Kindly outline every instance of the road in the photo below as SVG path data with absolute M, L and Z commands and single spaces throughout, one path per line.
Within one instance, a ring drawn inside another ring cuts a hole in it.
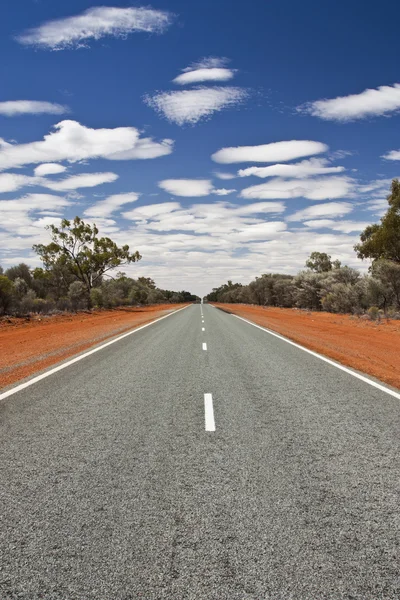
M 239 319 L 210 306 L 193 305 L 156 322 L 15 393 L 1 402 L 1 483 L 0 598 L 32 600 L 325 600 L 394 600 L 400 597 L 399 549 L 400 427 L 400 400 Z

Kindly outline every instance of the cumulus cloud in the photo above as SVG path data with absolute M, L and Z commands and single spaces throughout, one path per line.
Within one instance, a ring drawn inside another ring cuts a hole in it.
M 174 79 L 173 82 L 181 85 L 185 85 L 207 81 L 228 81 L 234 77 L 234 71 L 230 69 L 224 68 L 201 68 L 199 69 L 186 71 Z
M 239 170 L 237 174 L 241 177 L 254 176 L 261 178 L 276 177 L 274 176 L 285 177 L 301 178 L 309 176 L 320 175 L 342 172 L 346 169 L 341 166 L 334 167 L 329 165 L 329 161 L 325 159 L 313 158 L 314 159 L 305 160 L 298 163 L 286 164 L 277 164 L 266 167 L 259 167 L 255 166 Z
M 169 179 L 158 182 L 160 188 L 169 193 L 176 196 L 187 197 L 198 197 L 207 196 L 211 194 L 213 190 L 213 186 L 211 180 L 193 179 Z
M 400 150 L 392 150 L 381 157 L 387 160 L 390 160 L 395 161 L 400 160 Z
M 215 194 L 220 196 L 224 196 L 232 193 L 236 191 L 235 189 L 227 189 L 223 188 L 219 189 L 214 188 L 211 180 L 199 179 L 170 179 L 161 181 L 158 184 L 160 188 L 169 193 L 176 196 L 187 197 L 200 197 L 207 196 L 211 194 Z
M 66 167 L 62 165 L 55 163 L 45 163 L 38 166 L 34 169 L 34 172 L 35 176 L 40 177 L 48 175 L 57 174 L 62 173 L 66 171 Z
M 104 173 L 84 173 L 76 175 L 59 180 L 53 180 L 38 176 L 33 177 L 12 173 L 0 173 L 0 193 L 15 191 L 24 187 L 29 186 L 44 187 L 56 191 L 69 191 L 76 190 L 80 188 L 87 188 L 96 186 L 115 181 L 119 177 L 115 173 L 109 172 Z
M 318 204 L 302 209 L 290 215 L 285 219 L 288 221 L 306 221 L 315 218 L 324 217 L 328 218 L 341 217 L 351 212 L 354 207 L 351 203 L 345 202 L 328 202 L 330 203 Z
M 182 70 L 182 74 L 176 77 L 173 82 L 180 85 L 185 85 L 207 81 L 221 81 L 223 82 L 231 80 L 234 76 L 236 71 L 226 67 L 227 59 L 210 57 L 211 58 L 205 58 L 198 62 L 193 64 Z
M 84 211 L 85 216 L 92 217 L 92 218 L 99 217 L 107 217 L 111 215 L 123 206 L 137 201 L 139 197 L 139 194 L 135 192 L 131 192 L 127 193 L 123 193 L 112 195 L 101 201 L 95 204 L 89 208 Z
M 158 113 L 166 118 L 170 121 L 179 125 L 190 124 L 195 124 L 200 120 L 211 116 L 212 114 L 225 108 L 235 106 L 243 102 L 248 96 L 248 92 L 242 88 L 226 86 L 228 87 L 199 87 L 190 90 L 161 92 L 154 95 L 145 97 L 144 101 Z
M 124 37 L 133 32 L 161 33 L 172 23 L 172 16 L 169 12 L 139 7 L 122 8 L 101 6 L 91 8 L 78 15 L 59 19 L 46 22 L 38 27 L 29 30 L 16 37 L 21 44 L 34 46 L 51 50 L 60 50 L 70 48 L 79 48 L 87 46 L 89 40 L 98 40 L 106 36 Z
M 234 189 L 231 189 L 221 188 L 219 189 L 213 189 L 213 193 L 217 195 L 222 196 L 228 195 L 238 190 Z
M 311 200 L 323 200 L 333 198 L 341 198 L 352 194 L 354 190 L 355 181 L 348 177 L 329 176 L 322 177 L 288 180 L 277 178 L 262 184 L 249 187 L 242 190 L 241 197 L 248 199 L 274 199 L 297 198 L 301 197 Z
M 149 147 L 149 137 L 140 141 L 138 129 L 131 127 L 122 127 L 111 129 L 93 129 L 86 127 L 75 121 L 65 120 L 55 125 L 54 130 L 45 136 L 43 140 L 24 144 L 12 144 L 4 143 L 0 145 L 0 170 L 19 167 L 27 164 L 49 162 L 68 161 L 72 163 L 82 160 L 100 158 L 115 160 L 126 160 L 132 158 L 130 154 L 123 156 L 124 152 L 129 153 L 136 149 L 143 155 L 134 158 L 143 158 L 146 151 L 143 145 Z M 147 156 L 151 158 L 167 153 L 163 146 L 158 154 L 153 147 Z
M 41 180 L 41 185 L 55 191 L 69 191 L 81 188 L 88 188 L 112 182 L 119 178 L 117 174 L 110 172 L 106 172 L 104 173 L 85 173 L 72 176 L 58 181 L 46 180 Z
M 395 84 L 391 86 L 381 86 L 376 89 L 367 89 L 360 93 L 331 99 L 325 99 L 312 102 L 302 106 L 298 107 L 298 111 L 307 113 L 325 120 L 329 120 L 345 122 L 370 117 L 386 115 L 399 111 L 400 107 L 400 84 Z
M 305 221 L 304 224 L 306 226 L 313 229 L 329 229 L 346 233 L 358 232 L 361 231 L 371 223 L 350 221 L 343 220 L 337 221 L 329 219 L 318 219 L 316 220 Z
M 70 111 L 68 108 L 59 104 L 41 101 L 17 100 L 15 101 L 8 101 L 0 102 L 0 114 L 6 116 L 17 116 L 27 114 L 54 114 L 59 115 Z
M 30 249 L 33 244 L 41 241 L 46 237 L 46 233 L 44 229 L 44 225 L 54 222 L 54 217 L 49 217 L 42 216 L 43 211 L 50 210 L 53 214 L 58 213 L 71 204 L 71 202 L 65 198 L 59 196 L 48 194 L 27 194 L 22 197 L 9 200 L 0 200 L 0 227 L 3 231 L 2 234 L 2 248 L 10 250 L 17 249 Z M 9 235 L 3 233 L 9 231 Z
M 216 177 L 222 180 L 228 180 L 235 179 L 237 175 L 225 172 L 221 172 L 215 171 L 217 172 L 214 172 L 215 177 Z
M 27 176 L 19 174 L 9 173 L 0 173 L 0 193 L 12 192 L 18 190 L 26 185 L 30 185 L 34 178 Z
M 227 164 L 245 162 L 275 162 L 280 161 L 284 162 L 304 157 L 322 153 L 328 151 L 328 146 L 322 143 L 308 140 L 292 140 L 290 141 L 283 141 L 255 146 L 243 146 L 222 148 L 211 156 L 212 160 L 218 163 Z
M 109 155 L 107 160 L 125 160 L 148 159 L 158 158 L 172 153 L 174 145 L 174 141 L 170 139 L 165 139 L 160 142 L 156 142 L 151 138 L 143 138 L 138 140 L 135 146 L 130 150 L 120 151 Z

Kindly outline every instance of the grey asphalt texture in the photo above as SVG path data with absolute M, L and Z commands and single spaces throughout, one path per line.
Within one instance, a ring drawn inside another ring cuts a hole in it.
M 400 599 L 399 506 L 400 472 L 400 401 L 217 308 L 203 306 L 206 332 L 201 332 L 200 306 L 194 304 L 5 399 L 0 406 L 1 430 L 1 481 L 0 598 L 32 600 L 338 600 Z M 204 392 L 213 394 L 216 432 L 204 431 Z

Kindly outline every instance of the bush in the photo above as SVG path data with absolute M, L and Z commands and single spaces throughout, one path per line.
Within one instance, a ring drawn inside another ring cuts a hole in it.
M 7 314 L 11 307 L 13 300 L 14 285 L 10 279 L 4 275 L 0 275 L 0 314 Z
M 93 288 L 90 295 L 92 306 L 99 308 L 101 308 L 104 306 L 104 302 L 103 295 L 101 288 Z
M 34 312 L 35 312 L 35 306 L 36 294 L 32 289 L 28 289 L 24 297 L 20 300 L 19 305 L 19 312 L 22 314 L 28 314 Z
M 76 311 L 80 309 L 88 308 L 88 296 L 86 288 L 81 282 L 75 281 L 70 284 L 68 291 L 68 297 L 71 304 L 72 310 Z
M 368 309 L 367 313 L 371 320 L 379 320 L 381 316 L 381 313 L 378 307 L 374 306 L 372 306 Z

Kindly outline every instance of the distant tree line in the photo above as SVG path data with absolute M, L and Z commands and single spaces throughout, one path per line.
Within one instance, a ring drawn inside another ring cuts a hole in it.
M 313 310 L 322 310 L 337 313 L 367 314 L 374 319 L 384 315 L 400 319 L 400 182 L 394 179 L 388 201 L 389 208 L 378 224 L 369 225 L 361 234 L 360 241 L 355 247 L 358 257 L 373 259 L 368 274 L 363 275 L 356 269 L 343 265 L 337 260 L 332 261 L 331 256 L 322 252 L 312 252 L 306 263 L 306 268 L 295 275 L 268 273 L 255 278 L 250 284 L 244 285 L 230 281 L 213 290 L 206 298 L 210 302 L 242 303 Z
M 74 311 L 94 308 L 111 308 L 119 306 L 146 305 L 164 303 L 196 302 L 199 298 L 187 291 L 164 290 L 156 287 L 155 283 L 151 278 L 141 277 L 134 279 L 129 277 L 123 272 L 118 272 L 115 277 L 110 277 L 105 274 L 123 265 L 138 261 L 141 257 L 138 252 L 131 253 L 128 246 L 119 247 L 109 238 L 99 238 L 96 226 L 85 223 L 77 216 L 73 221 L 63 220 L 59 228 L 52 225 L 47 228 L 51 231 L 52 242 L 47 245 L 35 245 L 34 249 L 42 259 L 43 267 L 31 269 L 25 262 L 9 268 L 4 272 L 0 265 L 0 315 L 8 314 L 23 315 L 31 313 L 42 313 L 46 314 L 58 311 Z

